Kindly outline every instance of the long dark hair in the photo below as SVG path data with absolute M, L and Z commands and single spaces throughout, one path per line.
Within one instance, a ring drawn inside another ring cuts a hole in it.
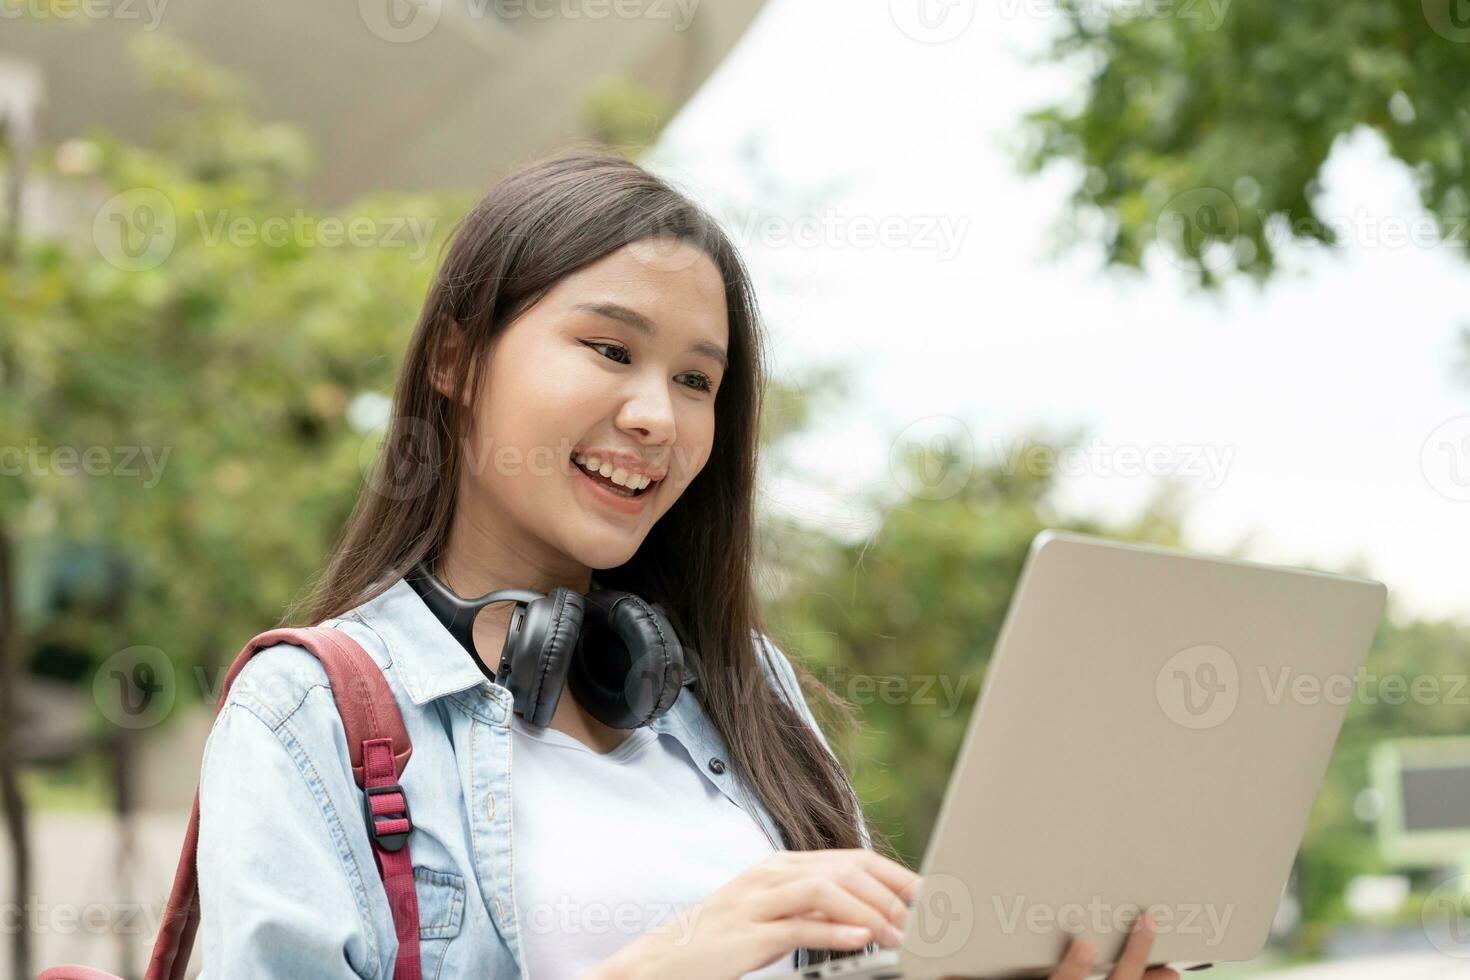
M 485 353 L 494 338 L 566 275 L 630 243 L 665 236 L 692 243 L 710 257 L 723 276 L 729 328 L 728 365 L 716 398 L 714 443 L 709 461 L 624 565 L 596 572 L 599 586 L 629 591 L 662 604 L 685 644 L 698 656 L 702 705 L 731 752 L 732 761 L 769 810 L 790 850 L 862 847 L 860 804 L 847 776 L 793 709 L 772 692 L 757 661 L 751 631 L 767 632 L 752 580 L 754 487 L 765 371 L 757 305 L 746 268 L 732 243 L 707 213 L 665 181 L 614 152 L 582 148 L 524 164 L 495 185 L 458 223 L 409 342 L 394 396 L 392 416 L 379 456 L 318 582 L 305 601 L 312 624 L 333 618 L 375 597 L 422 559 L 436 559 L 450 529 L 467 428 L 475 406 L 462 406 L 458 394 L 478 392 Z M 454 398 L 440 394 L 430 378 L 451 324 L 464 328 Z M 820 697 L 851 726 L 851 705 L 816 681 L 792 658 L 802 688 Z M 893 855 L 887 837 L 873 832 L 874 845 Z M 824 951 L 812 950 L 812 962 L 829 958 Z

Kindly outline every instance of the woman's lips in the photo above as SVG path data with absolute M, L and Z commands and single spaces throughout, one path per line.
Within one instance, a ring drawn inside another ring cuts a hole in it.
M 642 495 L 635 497 L 624 497 L 608 489 L 601 483 L 591 477 L 581 466 L 574 463 L 573 467 L 576 472 L 573 477 L 575 481 L 588 489 L 596 501 L 609 508 L 625 514 L 636 514 L 642 511 L 653 487 L 651 485 Z

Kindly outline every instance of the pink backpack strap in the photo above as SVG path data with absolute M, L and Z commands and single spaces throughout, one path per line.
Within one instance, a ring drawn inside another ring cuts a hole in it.
M 377 664 L 351 637 L 341 631 L 320 627 L 270 629 L 251 639 L 234 660 L 225 677 L 216 708 L 217 719 L 234 680 L 255 652 L 286 642 L 306 649 L 323 664 L 345 730 L 354 779 L 364 790 L 364 819 L 389 901 L 399 943 L 394 980 L 420 980 L 418 907 L 407 840 L 413 828 L 407 800 L 398 780 L 413 750 L 395 700 Z M 183 980 L 199 922 L 197 862 L 199 794 L 197 789 L 174 882 L 146 974 L 146 980 Z M 51 968 L 38 975 L 37 980 L 106 980 L 110 975 L 84 967 L 70 965 Z

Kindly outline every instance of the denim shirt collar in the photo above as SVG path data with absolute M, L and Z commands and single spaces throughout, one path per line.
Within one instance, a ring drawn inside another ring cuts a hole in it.
M 387 648 L 392 668 L 396 671 L 410 700 L 418 707 L 432 700 L 467 690 L 486 683 L 487 679 L 471 656 L 453 637 L 404 578 L 399 577 L 390 588 L 357 610 L 358 615 L 379 635 Z

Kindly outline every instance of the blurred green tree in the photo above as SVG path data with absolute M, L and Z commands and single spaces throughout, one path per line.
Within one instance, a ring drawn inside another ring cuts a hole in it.
M 1334 243 L 1338 237 L 1316 208 L 1322 168 L 1338 139 L 1364 127 L 1380 135 L 1391 153 L 1410 169 L 1422 200 L 1445 241 L 1463 250 L 1470 239 L 1470 170 L 1466 167 L 1467 82 L 1470 78 L 1470 24 L 1460 0 L 1363 0 L 1348 5 L 1324 0 L 1162 0 L 1141 4 L 1102 5 L 1084 0 L 1056 0 L 1064 25 L 1045 58 L 1079 66 L 1088 78 L 1077 103 L 1055 104 L 1027 116 L 1022 164 L 1032 172 L 1059 160 L 1079 165 L 1071 202 L 1075 218 L 1102 215 L 1102 222 L 1077 221 L 1078 227 L 1099 228 L 1109 265 L 1138 268 L 1150 244 L 1158 244 L 1208 289 L 1234 273 L 1265 281 L 1277 267 L 1279 245 L 1289 240 Z
M 275 621 L 314 573 L 365 472 L 399 348 L 416 316 L 452 201 L 442 196 L 372 197 L 329 215 L 314 210 L 296 191 L 311 162 L 305 140 L 291 128 L 255 122 L 235 81 L 159 35 L 140 36 L 137 56 L 163 93 L 182 105 L 151 150 L 128 145 L 103 132 L 56 148 L 46 177 L 83 217 L 56 235 L 24 235 L 3 280 L 4 443 L 28 449 L 20 480 L 7 482 L 6 525 L 21 541 L 66 540 L 105 543 L 138 577 L 120 622 L 81 618 L 52 626 L 71 632 L 75 647 L 101 653 L 142 641 L 162 649 L 181 672 L 214 663 L 242 638 Z
M 396 357 L 415 318 L 447 216 L 465 203 L 446 196 L 374 196 L 327 215 L 304 201 L 298 189 L 311 160 L 304 137 L 289 127 L 256 121 L 240 84 L 159 34 L 136 38 L 139 64 L 175 111 L 151 148 L 135 147 L 103 132 L 37 152 L 27 172 L 15 151 L 5 156 L 7 184 L 46 182 L 58 229 L 23 228 L 12 194 L 0 280 L 0 436 L 6 470 L 0 485 L 0 548 L 7 706 L 18 674 L 39 673 L 74 682 L 88 704 L 94 676 L 110 656 L 140 644 L 155 648 L 178 706 L 214 699 L 224 665 L 248 636 L 276 624 L 316 573 L 371 461 Z M 28 895 L 23 808 L 10 750 L 5 752 L 3 781 L 7 827 L 16 853 L 13 887 Z M 99 704 L 93 718 L 98 746 L 122 746 L 130 735 Z M 25 937 L 17 933 L 12 960 L 16 976 L 30 976 Z M 7 750 L 23 737 L 9 709 L 1 720 Z M 125 808 L 127 773 L 119 772 L 114 785 Z

